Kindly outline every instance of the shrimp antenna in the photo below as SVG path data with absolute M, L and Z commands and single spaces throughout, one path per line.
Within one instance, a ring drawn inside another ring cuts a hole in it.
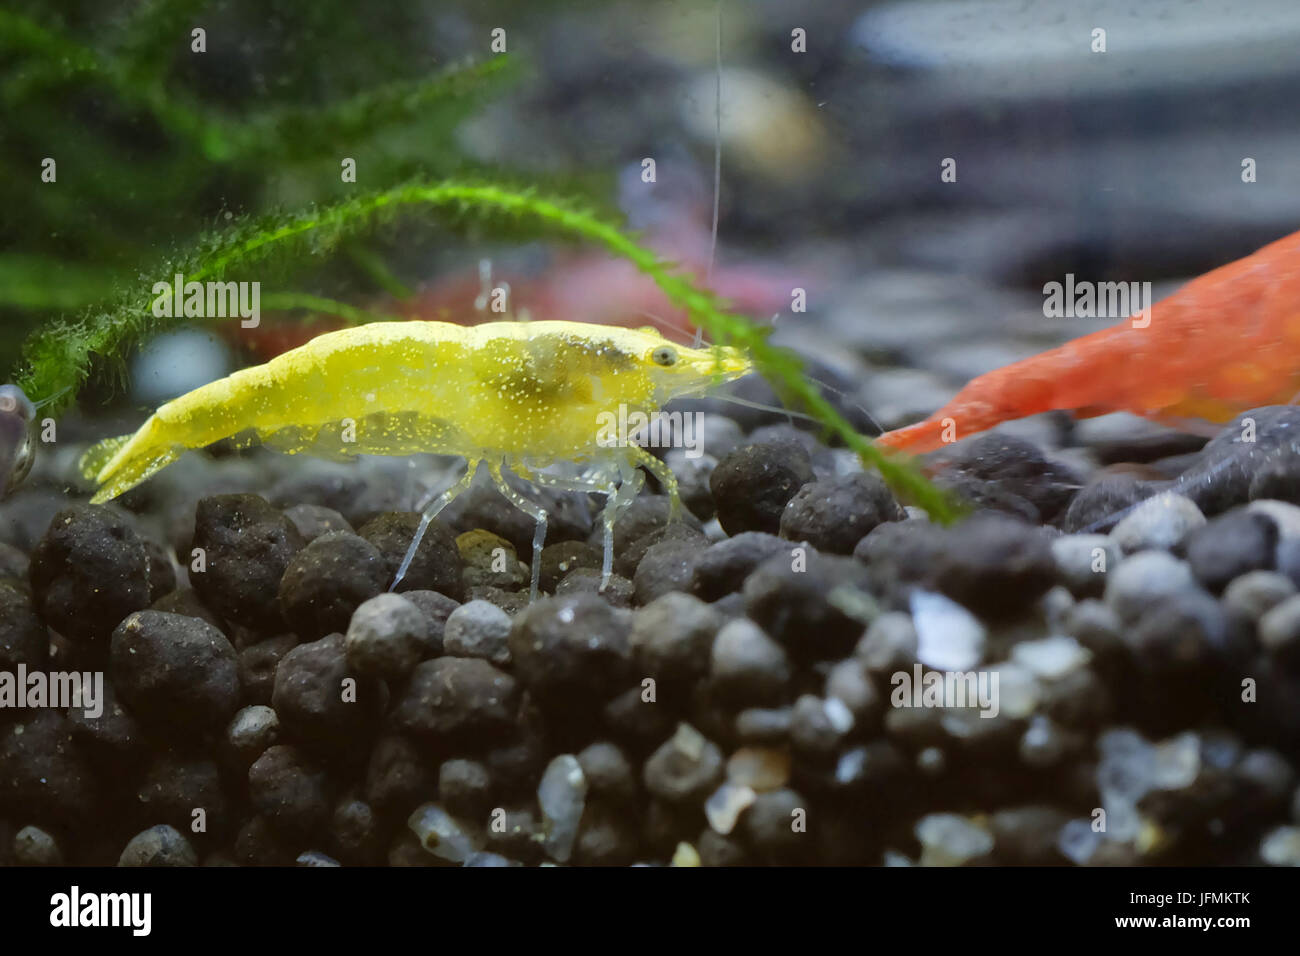
M 795 411 L 784 407 L 774 406 L 725 393 L 717 392 L 708 397 L 742 406 L 784 415 L 790 418 L 796 418 L 821 425 L 825 424 L 821 419 L 811 414 Z M 811 376 L 805 376 L 811 382 L 842 399 L 846 403 L 858 409 L 867 419 L 870 425 L 879 431 L 884 432 L 879 423 L 862 405 L 848 397 L 845 393 Z
M 715 0 L 715 137 L 712 224 L 710 249 L 705 278 L 705 285 L 710 288 L 716 252 L 719 221 L 721 165 L 721 106 L 722 84 L 721 52 L 722 18 L 722 0 Z M 703 329 L 697 327 L 694 340 L 694 348 L 700 348 L 703 340 Z
M 789 418 L 795 418 L 819 424 L 825 424 L 814 416 L 809 414 L 740 397 L 724 393 L 713 393 L 707 397 L 736 405 L 777 414 L 783 415 Z
M 841 399 L 844 403 L 851 406 L 861 412 L 866 418 L 869 424 L 881 435 L 885 431 L 881 425 L 869 411 L 862 405 L 843 391 L 836 388 L 823 381 L 805 373 L 804 378 Z
M 648 318 L 660 325 L 676 333 L 685 338 L 695 337 L 695 348 L 700 348 L 702 344 L 703 328 L 698 326 L 694 331 L 651 312 L 639 309 L 635 314 Z

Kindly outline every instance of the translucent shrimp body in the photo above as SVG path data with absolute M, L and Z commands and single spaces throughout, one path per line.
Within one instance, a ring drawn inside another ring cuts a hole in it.
M 672 398 L 696 394 L 750 371 L 750 363 L 739 350 L 723 347 L 692 349 L 672 344 L 655 330 L 614 328 L 571 322 L 498 322 L 469 327 L 439 322 L 410 321 L 372 324 L 325 334 L 262 365 L 248 368 L 194 390 L 160 407 L 133 435 L 101 442 L 83 457 L 82 472 L 100 485 L 91 502 L 113 499 L 177 459 L 184 451 L 227 439 L 329 458 L 349 458 L 358 454 L 402 455 L 421 452 L 464 456 L 471 465 L 464 478 L 429 505 L 393 586 L 402 578 L 430 520 L 469 484 L 480 463 L 486 466 L 501 493 L 537 520 L 532 572 L 535 595 L 547 512 L 504 482 L 503 467 L 539 484 L 605 494 L 605 579 L 612 564 L 612 524 L 640 489 L 642 465 L 659 479 L 677 507 L 676 480 L 662 462 L 631 441 L 602 441 L 601 422 L 622 411 L 652 415 Z M 535 471 L 564 461 L 588 465 L 583 477 L 561 479 Z

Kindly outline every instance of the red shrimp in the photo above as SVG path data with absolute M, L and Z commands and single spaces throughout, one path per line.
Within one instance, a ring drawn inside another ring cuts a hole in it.
M 1290 403 L 1300 391 L 1300 231 L 1276 241 L 1239 260 L 1210 271 L 1129 320 L 979 376 L 966 385 L 948 404 L 921 422 L 880 435 L 879 445 L 920 454 L 1010 420 L 1052 410 L 1065 410 L 1084 418 L 1125 410 L 1166 424 L 1183 425 L 1193 420 L 1223 423 L 1251 407 Z

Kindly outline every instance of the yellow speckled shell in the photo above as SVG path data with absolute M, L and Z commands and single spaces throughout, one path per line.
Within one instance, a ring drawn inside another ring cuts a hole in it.
M 334 457 L 361 454 L 399 455 L 420 452 L 460 455 L 473 460 L 549 462 L 592 459 L 601 451 L 596 441 L 599 414 L 620 409 L 651 413 L 672 397 L 701 392 L 717 381 L 735 378 L 749 370 L 749 363 L 735 348 L 692 349 L 672 345 L 678 360 L 666 368 L 651 357 L 668 342 L 655 330 L 609 327 L 570 322 L 498 322 L 469 327 L 439 322 L 410 321 L 372 324 L 325 334 L 262 365 L 248 368 L 192 391 L 164 405 L 129 439 L 88 452 L 82 468 L 101 485 L 91 501 L 110 500 L 172 462 L 184 451 L 232 437 L 255 439 L 283 451 Z

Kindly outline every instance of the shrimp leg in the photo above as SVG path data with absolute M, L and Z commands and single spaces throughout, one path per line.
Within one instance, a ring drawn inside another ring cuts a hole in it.
M 572 478 L 532 472 L 515 466 L 515 470 L 528 480 L 536 485 L 571 491 L 603 494 L 606 499 L 602 515 L 604 530 L 604 547 L 601 590 L 607 586 L 612 570 L 612 533 L 614 523 L 635 498 L 644 482 L 644 478 L 639 471 L 634 471 L 635 478 L 629 481 L 625 473 L 620 479 L 607 471 L 596 472 L 588 477 Z
M 670 521 L 676 521 L 680 519 L 683 507 L 680 496 L 678 482 L 675 474 L 667 464 L 638 445 L 630 445 L 628 449 L 632 462 L 636 465 L 646 468 L 658 481 L 670 498 Z
M 439 495 L 424 509 L 419 525 L 397 571 L 389 591 L 395 591 L 407 572 L 431 521 L 460 494 L 469 487 L 478 469 L 478 463 L 471 463 L 462 477 Z
M 644 484 L 644 474 L 630 462 L 620 465 L 621 481 L 615 494 L 608 498 L 602 517 L 603 531 L 602 590 L 608 585 L 612 572 L 613 542 L 613 533 L 614 525 L 636 498 Z
M 517 464 L 512 464 L 511 469 L 516 473 L 534 485 L 570 492 L 605 495 L 607 499 L 616 492 L 617 482 L 606 473 L 598 472 L 578 477 L 569 477 L 554 475 L 543 472 L 536 472 Z
M 631 462 L 622 462 L 617 467 L 617 474 L 607 471 L 599 471 L 589 479 L 570 479 L 542 474 L 534 476 L 538 484 L 550 484 L 555 487 L 578 491 L 583 490 L 604 494 L 607 499 L 602 513 L 603 539 L 603 551 L 601 591 L 606 587 L 612 574 L 613 536 L 614 525 L 635 499 L 644 485 L 644 474 Z
M 533 544 L 530 590 L 530 601 L 536 600 L 539 592 L 540 568 L 540 557 L 546 533 L 548 516 L 547 511 L 540 505 L 532 501 L 509 485 L 505 480 L 501 463 L 489 462 L 488 466 L 494 485 L 501 494 L 517 508 L 534 518 L 536 522 Z

